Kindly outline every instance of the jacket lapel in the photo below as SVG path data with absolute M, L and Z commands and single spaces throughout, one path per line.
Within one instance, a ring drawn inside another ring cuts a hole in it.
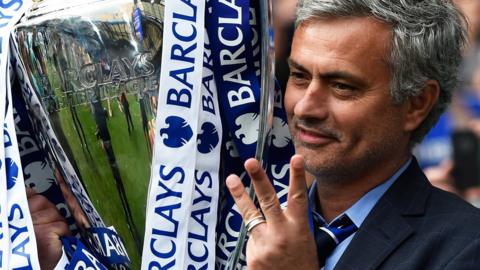
M 424 214 L 425 204 L 431 189 L 431 186 L 418 165 L 417 161 L 413 158 L 411 164 L 379 201 L 367 217 L 364 222 L 360 227 L 352 241 L 337 264 L 335 269 L 375 269 L 404 241 L 415 231 L 408 223 L 408 216 L 420 216 Z

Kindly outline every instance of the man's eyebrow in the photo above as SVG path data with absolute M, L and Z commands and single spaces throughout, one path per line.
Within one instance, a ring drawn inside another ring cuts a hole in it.
M 361 78 L 349 72 L 340 70 L 334 70 L 332 71 L 325 72 L 323 73 L 317 74 L 318 77 L 325 80 L 342 79 L 344 79 L 350 81 L 355 84 L 356 84 L 360 87 L 365 86 L 367 83 Z M 303 72 L 309 73 L 309 71 L 302 65 L 297 62 L 291 58 L 288 58 L 287 61 L 290 68 L 293 68 L 299 70 Z
M 307 72 L 307 69 L 303 66 L 291 58 L 288 58 L 287 61 L 290 68 L 294 68 L 300 70 L 304 72 Z
M 324 73 L 320 73 L 318 76 L 323 79 L 327 80 L 336 79 L 344 79 L 352 82 L 359 85 L 360 86 L 364 86 L 366 83 L 363 79 L 349 72 L 343 71 L 329 71 Z

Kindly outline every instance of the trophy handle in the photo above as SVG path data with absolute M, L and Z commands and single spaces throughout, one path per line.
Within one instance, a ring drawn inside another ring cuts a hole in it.
M 273 121 L 273 108 L 275 65 L 274 31 L 273 20 L 273 11 L 272 0 L 259 0 L 260 4 L 261 45 L 261 88 L 259 129 L 256 148 L 255 158 L 261 162 L 262 166 L 266 165 L 264 154 L 269 145 L 268 140 Z M 232 270 L 236 269 L 239 259 L 244 247 L 247 233 L 244 221 L 242 223 L 240 233 L 234 250 L 228 261 L 226 268 L 228 270 Z M 252 182 L 250 182 L 249 197 L 254 201 L 256 200 L 256 194 Z

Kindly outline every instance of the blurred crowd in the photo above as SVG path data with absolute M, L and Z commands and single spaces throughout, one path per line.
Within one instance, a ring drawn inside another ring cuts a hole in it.
M 469 43 L 464 52 L 464 57 L 460 72 L 458 88 L 453 97 L 451 106 L 421 144 L 416 147 L 415 154 L 429 179 L 435 185 L 441 188 L 458 194 L 480 208 L 480 149 L 478 144 L 480 135 L 480 0 L 453 0 L 466 16 L 469 26 Z
M 453 0 L 464 14 L 469 24 L 469 43 L 464 52 L 464 59 L 460 72 L 458 88 L 453 97 L 451 105 L 421 144 L 415 146 L 414 153 L 425 173 L 433 185 L 443 189 L 457 194 L 476 206 L 480 208 L 480 146 L 479 142 L 480 134 L 480 0 Z M 275 0 L 275 33 L 276 55 L 276 69 L 277 79 L 284 90 L 289 74 L 287 59 L 290 53 L 290 45 L 294 28 L 295 11 L 297 0 Z

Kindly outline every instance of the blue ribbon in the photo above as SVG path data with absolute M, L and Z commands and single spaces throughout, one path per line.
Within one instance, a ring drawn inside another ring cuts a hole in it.
M 142 15 L 141 11 L 139 7 L 137 7 L 134 9 L 133 16 L 133 21 L 136 34 L 139 41 L 142 42 L 143 38 L 142 22 Z
M 217 83 L 219 99 L 223 120 L 226 124 L 226 128 L 232 135 L 239 134 L 254 118 L 255 114 L 258 118 L 260 99 L 259 78 L 256 74 L 255 62 L 259 63 L 259 54 L 253 56 L 254 48 L 252 42 L 252 29 L 249 23 L 250 13 L 250 1 L 237 1 L 237 6 L 234 7 L 212 0 L 207 3 L 207 9 L 213 12 L 206 17 L 207 31 L 211 40 L 215 79 Z M 256 143 L 250 143 L 250 138 L 257 134 L 242 134 L 233 138 L 242 159 L 245 160 L 255 155 Z
M 243 162 L 247 159 L 255 156 L 257 132 L 249 135 L 241 130 L 255 125 L 254 116 L 258 115 L 260 107 L 260 44 L 259 5 L 258 0 L 225 2 L 210 0 L 207 4 L 207 9 L 210 13 L 206 23 L 211 42 L 215 77 L 219 91 L 219 97 L 225 136 L 223 143 L 225 149 L 223 159 L 224 163 L 224 176 L 232 173 L 242 176 L 243 185 L 249 186 L 250 180 L 244 171 Z M 267 174 L 272 181 L 282 204 L 287 201 L 289 159 L 294 153 L 293 143 L 290 138 L 280 89 L 277 84 L 275 96 L 274 119 L 276 124 L 273 129 L 276 133 L 271 139 L 269 147 L 264 154 Z M 225 187 L 220 206 L 220 215 L 217 230 L 217 269 L 223 269 L 235 245 L 242 221 L 240 214 L 234 208 L 234 201 Z M 252 136 L 255 136 L 255 143 L 248 143 Z M 240 257 L 241 263 L 245 264 L 244 258 Z
M 88 269 L 88 267 L 92 267 L 94 269 L 107 270 L 107 268 L 94 256 L 91 253 L 82 242 L 78 239 L 74 237 L 62 237 L 62 241 L 64 249 L 69 260 L 69 264 L 65 268 L 65 270 L 84 269 Z
M 121 237 L 112 229 L 93 227 L 88 230 L 89 237 L 97 239 L 94 241 L 89 241 L 90 249 L 78 239 L 74 237 L 62 237 L 62 242 L 67 256 L 70 262 L 66 269 L 66 270 L 73 269 L 78 266 L 81 265 L 85 267 L 97 267 L 100 269 L 107 269 L 104 265 L 108 265 L 117 269 L 130 269 L 130 260 L 122 243 Z M 101 246 L 95 246 L 95 243 L 100 243 Z
M 225 174 L 235 173 L 241 175 L 243 171 L 243 161 L 255 155 L 256 144 L 244 144 L 241 138 L 234 136 L 239 126 L 235 123 L 238 117 L 245 115 L 258 116 L 260 100 L 259 79 L 256 75 L 253 60 L 251 41 L 252 32 L 249 22 L 250 1 L 239 1 L 227 5 L 218 1 L 210 0 L 205 9 L 211 13 L 206 18 L 206 26 L 212 47 L 213 70 L 217 84 L 220 108 L 222 115 L 224 142 L 226 152 L 223 157 Z M 226 189 L 223 189 L 225 201 L 220 204 L 221 209 L 217 229 L 217 248 L 216 252 L 218 269 L 223 269 L 237 239 L 236 235 L 230 232 L 239 232 L 242 221 L 240 214 L 233 210 L 234 201 Z M 250 182 L 247 176 L 243 179 L 246 186 Z M 252 124 L 252 119 L 244 125 Z
M 122 269 L 129 269 L 128 265 L 130 262 L 127 252 L 123 244 L 121 237 L 114 230 L 107 228 L 93 227 L 88 229 L 89 237 L 93 237 L 98 241 L 90 241 L 90 244 L 97 243 L 101 246 L 92 247 L 92 250 L 96 256 L 100 261 L 106 265 L 126 264 L 126 268 Z

